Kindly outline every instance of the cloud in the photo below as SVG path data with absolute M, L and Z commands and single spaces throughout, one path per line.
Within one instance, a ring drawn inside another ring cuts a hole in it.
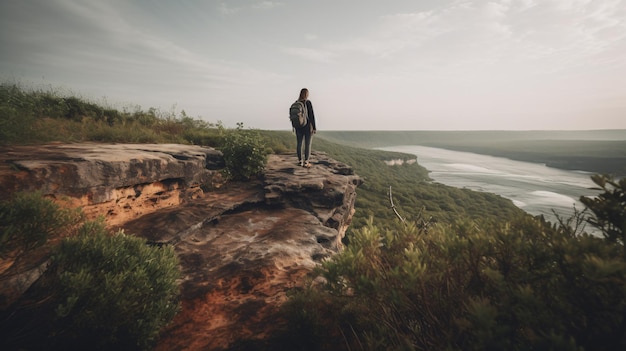
M 334 46 L 346 50 L 352 50 L 375 57 L 389 57 L 407 50 L 419 47 L 433 38 L 440 35 L 449 29 L 438 25 L 439 19 L 437 14 L 432 11 L 425 11 L 425 12 L 385 15 L 380 18 L 374 31 L 367 36 L 357 38 L 351 41 L 336 45 Z
M 558 114 L 569 116 L 611 109 L 612 116 L 623 116 L 624 91 L 621 80 L 626 68 L 626 0 L 585 1 L 581 0 L 443 0 L 423 2 L 359 3 L 358 14 L 351 4 L 299 4 L 295 10 L 286 2 L 253 0 L 161 2 L 148 5 L 118 0 L 99 2 L 79 0 L 0 2 L 0 47 L 0 72 L 36 80 L 45 75 L 48 84 L 61 84 L 84 93 L 122 98 L 150 106 L 176 102 L 192 115 L 196 113 L 215 119 L 230 118 L 261 126 L 284 113 L 280 100 L 301 89 L 301 84 L 311 88 L 321 116 L 333 116 L 327 123 L 344 123 L 350 129 L 349 117 L 356 113 L 369 123 L 365 128 L 387 128 L 394 123 L 379 116 L 397 116 L 408 120 L 420 115 L 429 120 L 441 120 L 441 128 L 452 128 L 453 122 L 459 127 L 478 128 L 478 118 L 489 117 L 503 128 L 530 123 L 520 117 L 534 114 L 549 119 Z M 294 14 L 304 10 L 320 22 L 315 26 L 293 31 Z M 402 110 L 407 101 L 417 101 L 414 109 Z M 276 118 L 279 128 L 285 121 Z
M 255 3 L 238 6 L 230 6 L 225 2 L 221 2 L 218 7 L 219 12 L 224 15 L 232 15 L 246 10 L 255 9 L 263 9 L 261 10 L 271 9 L 282 6 L 283 4 L 282 2 L 270 1 L 260 1 Z
M 52 84 L 70 85 L 86 94 L 96 91 L 125 99 L 131 96 L 136 102 L 156 105 L 194 96 L 202 104 L 210 106 L 219 101 L 234 101 L 241 96 L 237 91 L 251 92 L 269 82 L 280 82 L 286 80 L 285 76 L 237 61 L 208 56 L 200 50 L 202 46 L 190 46 L 178 36 L 165 35 L 150 24 L 142 9 L 109 2 L 85 2 L 65 0 L 49 1 L 38 10 L 41 14 L 31 18 L 33 9 L 25 5 L 12 7 L 16 17 L 15 23 L 2 23 L 3 28 L 15 33 L 19 30 L 20 35 L 11 39 L 25 47 L 19 52 L 10 51 L 11 57 L 7 57 L 6 62 L 12 62 L 11 71 L 21 64 L 29 79 L 42 76 Z M 9 42 L 8 47 L 20 47 Z M 168 14 L 167 9 L 159 9 Z
M 224 15 L 231 15 L 237 13 L 243 9 L 242 7 L 232 7 L 227 5 L 227 4 L 223 2 L 219 4 L 218 8 L 219 12 L 223 14 Z
M 269 9 L 284 5 L 280 2 L 268 1 L 262 1 L 262 2 L 255 4 L 251 5 L 252 8 L 263 9 Z
M 336 54 L 331 51 L 310 48 L 294 47 L 284 48 L 283 47 L 282 51 L 289 55 L 292 55 L 307 60 L 322 63 L 328 63 L 332 62 L 336 55 Z
M 76 46 L 67 45 L 65 50 L 81 52 L 85 54 L 98 55 L 105 60 L 114 60 L 119 63 L 117 57 L 124 57 L 127 64 L 133 64 L 134 68 L 144 67 L 146 72 L 158 72 L 162 74 L 188 74 L 215 80 L 220 83 L 235 84 L 245 81 L 257 79 L 262 80 L 277 77 L 238 63 L 214 59 L 194 51 L 193 49 L 179 44 L 178 41 L 172 40 L 153 31 L 148 27 L 137 26 L 133 21 L 133 12 L 122 14 L 115 5 L 109 6 L 104 3 L 76 6 L 76 2 L 64 1 L 67 5 L 64 10 L 86 20 L 87 28 L 83 22 L 80 29 L 72 28 L 80 33 L 86 30 L 98 33 L 97 37 L 102 39 L 103 43 L 95 43 L 91 36 L 91 47 L 87 48 L 83 44 Z M 124 65 L 111 65 L 118 68 Z
M 337 56 L 353 54 L 386 59 L 406 57 L 406 62 L 429 64 L 436 63 L 441 66 L 481 66 L 497 64 L 533 64 L 539 60 L 543 61 L 545 72 L 558 71 L 598 63 L 594 58 L 616 47 L 623 46 L 626 36 L 626 0 L 599 1 L 577 0 L 514 1 L 510 0 L 495 1 L 453 2 L 424 11 L 383 15 L 379 18 L 374 29 L 364 35 L 342 42 L 330 43 L 325 47 Z
M 532 60 L 545 60 L 557 71 L 570 70 L 577 67 L 587 67 L 599 64 L 598 57 L 611 50 L 624 44 L 626 37 L 626 23 L 622 20 L 626 14 L 626 2 L 621 0 L 597 2 L 553 0 L 543 2 L 526 11 L 517 14 L 514 30 L 519 33 L 518 54 Z

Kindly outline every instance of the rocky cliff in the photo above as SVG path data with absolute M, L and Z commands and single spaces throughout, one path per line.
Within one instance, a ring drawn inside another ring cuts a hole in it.
M 80 144 L 5 148 L 0 155 L 0 193 L 6 195 L 19 190 L 39 191 L 68 205 L 81 207 L 89 217 L 103 216 L 111 228 L 144 237 L 152 244 L 173 244 L 181 260 L 183 309 L 163 335 L 157 350 L 206 350 L 226 348 L 238 341 L 263 338 L 276 324 L 273 315 L 286 297 L 287 291 L 302 284 L 306 275 L 323 259 L 340 249 L 342 238 L 353 214 L 357 187 L 362 180 L 346 165 L 333 160 L 322 153 L 314 153 L 312 168 L 297 167 L 294 155 L 271 155 L 264 176 L 248 182 L 223 182 L 220 171 L 223 161 L 218 151 L 200 146 L 105 144 Z M 6 263 L 0 275 L 7 275 L 12 269 Z

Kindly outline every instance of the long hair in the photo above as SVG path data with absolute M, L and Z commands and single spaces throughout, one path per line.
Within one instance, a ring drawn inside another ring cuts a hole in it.
M 304 88 L 300 90 L 299 100 L 306 100 L 308 98 L 309 92 L 307 88 Z

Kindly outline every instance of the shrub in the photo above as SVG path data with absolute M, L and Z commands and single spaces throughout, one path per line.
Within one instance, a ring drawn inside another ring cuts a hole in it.
M 604 237 L 609 241 L 620 244 L 624 247 L 626 244 L 626 177 L 618 181 L 607 175 L 596 175 L 591 178 L 598 187 L 605 192 L 596 197 L 581 197 L 580 201 L 593 212 L 594 215 L 587 221 L 594 226 L 600 229 Z
M 226 132 L 221 150 L 223 152 L 225 164 L 225 177 L 237 180 L 246 180 L 261 173 L 264 169 L 267 161 L 268 151 L 263 143 L 260 135 L 256 131 L 243 129 L 243 124 L 239 123 L 237 129 Z
M 19 255 L 42 245 L 46 243 L 49 238 L 67 233 L 70 226 L 77 223 L 81 217 L 78 211 L 61 208 L 51 200 L 45 198 L 38 192 L 20 192 L 14 194 L 10 199 L 0 202 L 0 258 L 10 253 Z
M 51 276 L 52 290 L 58 301 L 56 309 L 58 333 L 54 341 L 59 348 L 86 349 L 110 349 L 114 347 L 125 349 L 145 349 L 152 345 L 161 329 L 172 319 L 179 309 L 177 280 L 180 276 L 177 257 L 172 247 L 147 246 L 145 240 L 120 233 L 108 236 L 101 222 L 88 222 L 81 229 L 78 235 L 64 240 L 52 257 Z
M 571 231 L 528 217 L 522 217 L 508 224 L 491 223 L 463 220 L 451 225 L 434 225 L 428 231 L 409 225 L 384 230 L 374 225 L 372 220 L 365 226 L 354 231 L 345 250 L 323 264 L 320 274 L 327 282 L 322 291 L 306 290 L 303 294 L 317 294 L 325 298 L 290 300 L 286 307 L 293 326 L 305 324 L 301 318 L 311 316 L 307 323 L 314 324 L 313 330 L 330 326 L 325 335 L 336 335 L 334 349 L 428 350 L 435 349 L 464 350 L 517 350 L 540 349 L 573 350 L 582 349 L 610 350 L 626 348 L 626 337 L 623 333 L 626 323 L 626 266 L 619 246 L 602 239 L 587 235 L 573 235 Z M 332 321 L 319 321 L 319 310 L 335 310 Z

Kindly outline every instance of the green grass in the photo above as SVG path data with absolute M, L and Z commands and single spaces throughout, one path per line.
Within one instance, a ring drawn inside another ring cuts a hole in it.
M 218 140 L 222 129 L 219 124 L 213 124 L 187 116 L 183 110 L 177 117 L 173 112 L 165 113 L 151 107 L 146 111 L 135 106 L 132 112 L 127 110 L 121 111 L 108 107 L 104 107 L 92 102 L 51 90 L 29 90 L 14 84 L 0 84 L 0 145 L 37 144 L 52 142 L 75 142 L 88 141 L 107 142 L 207 144 Z

